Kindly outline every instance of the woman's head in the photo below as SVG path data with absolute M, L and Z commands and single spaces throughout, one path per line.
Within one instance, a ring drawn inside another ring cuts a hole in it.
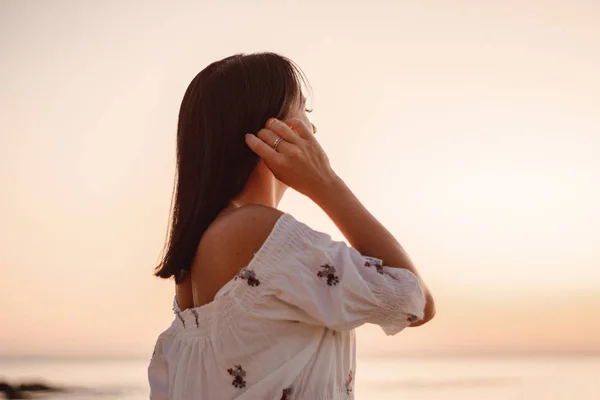
M 191 266 L 200 238 L 219 213 L 243 190 L 260 159 L 245 145 L 244 134 L 258 132 L 272 116 L 280 119 L 301 114 L 299 110 L 303 105 L 302 85 L 305 81 L 302 72 L 294 63 L 284 57 L 271 53 L 260 53 L 247 55 L 235 55 L 213 63 L 200 72 L 188 86 L 180 108 L 177 133 L 177 177 L 169 238 L 164 256 L 155 274 L 163 278 L 175 277 L 177 281 Z

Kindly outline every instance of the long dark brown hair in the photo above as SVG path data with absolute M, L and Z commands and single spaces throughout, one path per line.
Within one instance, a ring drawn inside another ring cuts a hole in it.
M 245 133 L 257 133 L 271 117 L 284 118 L 300 95 L 305 78 L 300 69 L 289 59 L 273 53 L 246 54 L 235 55 L 213 63 L 200 72 L 189 84 L 182 101 L 179 114 L 177 134 L 177 174 L 171 214 L 171 222 L 168 238 L 160 264 L 156 268 L 155 275 L 164 279 L 174 277 L 178 283 L 190 268 L 202 235 L 217 216 L 243 189 L 258 161 L 258 157 L 247 146 L 244 139 Z

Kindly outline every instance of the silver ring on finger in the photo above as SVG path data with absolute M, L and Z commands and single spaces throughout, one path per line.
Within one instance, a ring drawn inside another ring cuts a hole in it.
M 278 137 L 274 142 L 273 144 L 273 148 L 276 152 L 277 150 L 277 149 L 280 144 L 284 139 L 282 137 Z

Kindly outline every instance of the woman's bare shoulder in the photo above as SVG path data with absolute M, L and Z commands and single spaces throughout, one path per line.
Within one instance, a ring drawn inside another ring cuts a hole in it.
M 244 240 L 254 242 L 266 239 L 279 219 L 283 214 L 280 210 L 262 205 L 254 204 L 248 204 L 223 214 L 213 223 L 205 233 L 205 237 L 210 241 L 226 239 L 231 240 Z
M 216 219 L 203 236 L 199 245 L 196 259 L 201 266 L 214 265 L 220 265 L 221 272 L 228 275 L 237 273 L 242 268 L 247 265 L 266 240 L 283 213 L 275 208 L 252 204 L 243 206 L 223 214 Z

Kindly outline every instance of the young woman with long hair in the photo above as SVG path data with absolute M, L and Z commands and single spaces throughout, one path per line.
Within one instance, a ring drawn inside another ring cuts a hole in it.
M 400 244 L 381 223 L 374 218 L 331 167 L 315 136 L 316 129 L 308 119 L 303 90 L 304 75 L 293 62 L 273 53 L 232 56 L 209 65 L 191 81 L 180 107 L 177 135 L 177 177 L 169 239 L 156 276 L 175 279 L 174 323 L 158 338 L 149 369 L 151 400 L 232 399 L 317 400 L 352 399 L 356 368 L 354 329 L 366 323 L 379 324 L 386 334 L 393 335 L 410 326 L 420 326 L 436 314 L 432 298 Z M 299 191 L 320 206 L 342 232 L 349 243 L 333 241 L 328 235 L 314 230 L 277 208 L 287 187 Z

